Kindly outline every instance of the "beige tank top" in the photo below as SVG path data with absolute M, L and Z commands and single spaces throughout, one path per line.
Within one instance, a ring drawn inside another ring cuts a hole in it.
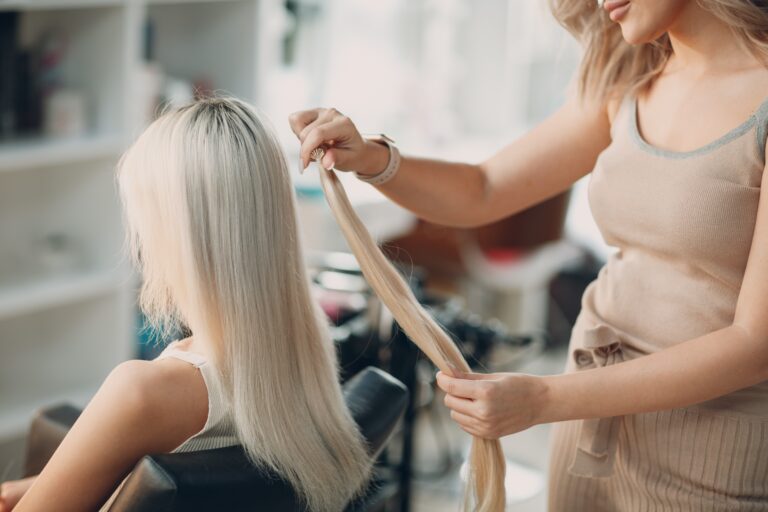
M 625 98 L 611 127 L 612 143 L 600 154 L 590 180 L 588 191 L 591 210 L 605 241 L 617 249 L 585 292 L 582 301 L 582 312 L 573 331 L 571 369 L 601 366 L 652 353 L 725 327 L 732 323 L 754 231 L 764 164 L 768 100 L 746 121 L 715 141 L 694 151 L 676 152 L 657 148 L 644 141 L 638 130 L 635 98 Z M 768 382 L 705 403 L 700 406 L 729 413 L 768 417 Z

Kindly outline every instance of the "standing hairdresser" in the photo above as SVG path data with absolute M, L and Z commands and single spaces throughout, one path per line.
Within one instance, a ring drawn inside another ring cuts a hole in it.
M 560 193 L 591 172 L 589 191 L 591 210 L 606 242 L 618 249 L 583 295 L 581 312 L 573 329 L 565 374 L 545 377 L 506 373 L 437 378 L 453 419 L 470 434 L 495 439 L 542 423 L 557 422 L 551 443 L 550 511 L 720 510 L 737 511 L 768 510 L 768 175 L 765 171 L 768 119 L 768 0 L 608 0 L 598 6 L 594 0 L 552 0 L 553 15 L 580 40 L 584 48 L 578 92 L 547 120 L 479 165 L 398 156 L 397 148 L 386 140 L 363 140 L 351 120 L 331 108 L 294 113 L 289 122 L 302 143 L 301 153 L 305 166 L 314 147 L 325 146 L 324 167 L 350 171 L 423 219 L 445 225 L 470 228 L 504 218 Z

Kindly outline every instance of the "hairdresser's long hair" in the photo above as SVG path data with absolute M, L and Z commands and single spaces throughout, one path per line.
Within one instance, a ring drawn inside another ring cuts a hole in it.
M 598 6 L 596 0 L 548 0 L 555 18 L 582 44 L 583 53 L 578 76 L 579 93 L 588 99 L 601 101 L 639 92 L 653 81 L 662 71 L 672 52 L 670 41 L 666 33 L 653 43 L 630 46 L 622 37 L 620 26 L 610 20 L 606 12 Z M 694 0 L 729 25 L 740 42 L 760 60 L 768 65 L 768 0 Z
M 338 381 L 336 355 L 325 317 L 311 298 L 298 236 L 294 196 L 284 157 L 274 133 L 251 107 L 234 99 L 208 99 L 166 113 L 154 122 L 123 156 L 118 171 L 119 190 L 123 199 L 130 249 L 143 274 L 140 304 L 152 324 L 165 332 L 180 323 L 191 328 L 194 336 L 210 347 L 229 401 L 239 439 L 254 464 L 276 472 L 290 482 L 312 511 L 337 512 L 365 486 L 372 466 L 360 433 L 345 406 Z

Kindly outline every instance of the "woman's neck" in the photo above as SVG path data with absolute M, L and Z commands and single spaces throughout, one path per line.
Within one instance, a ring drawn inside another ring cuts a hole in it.
M 675 70 L 684 70 L 698 76 L 733 72 L 753 67 L 761 63 L 739 42 L 736 35 L 728 25 L 712 13 L 701 7 L 696 0 L 691 0 L 684 8 L 668 31 L 673 53 L 669 67 Z

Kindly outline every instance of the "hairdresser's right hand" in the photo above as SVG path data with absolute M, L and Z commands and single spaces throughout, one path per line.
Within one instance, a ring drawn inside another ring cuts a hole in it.
M 310 153 L 320 146 L 326 150 L 322 162 L 323 166 L 328 169 L 334 168 L 343 171 L 355 171 L 364 175 L 374 175 L 384 170 L 387 165 L 390 151 L 383 145 L 364 139 L 350 118 L 345 116 L 335 109 L 318 108 L 293 113 L 288 117 L 291 128 L 301 142 L 301 149 L 300 153 L 302 168 L 306 168 L 310 162 Z

